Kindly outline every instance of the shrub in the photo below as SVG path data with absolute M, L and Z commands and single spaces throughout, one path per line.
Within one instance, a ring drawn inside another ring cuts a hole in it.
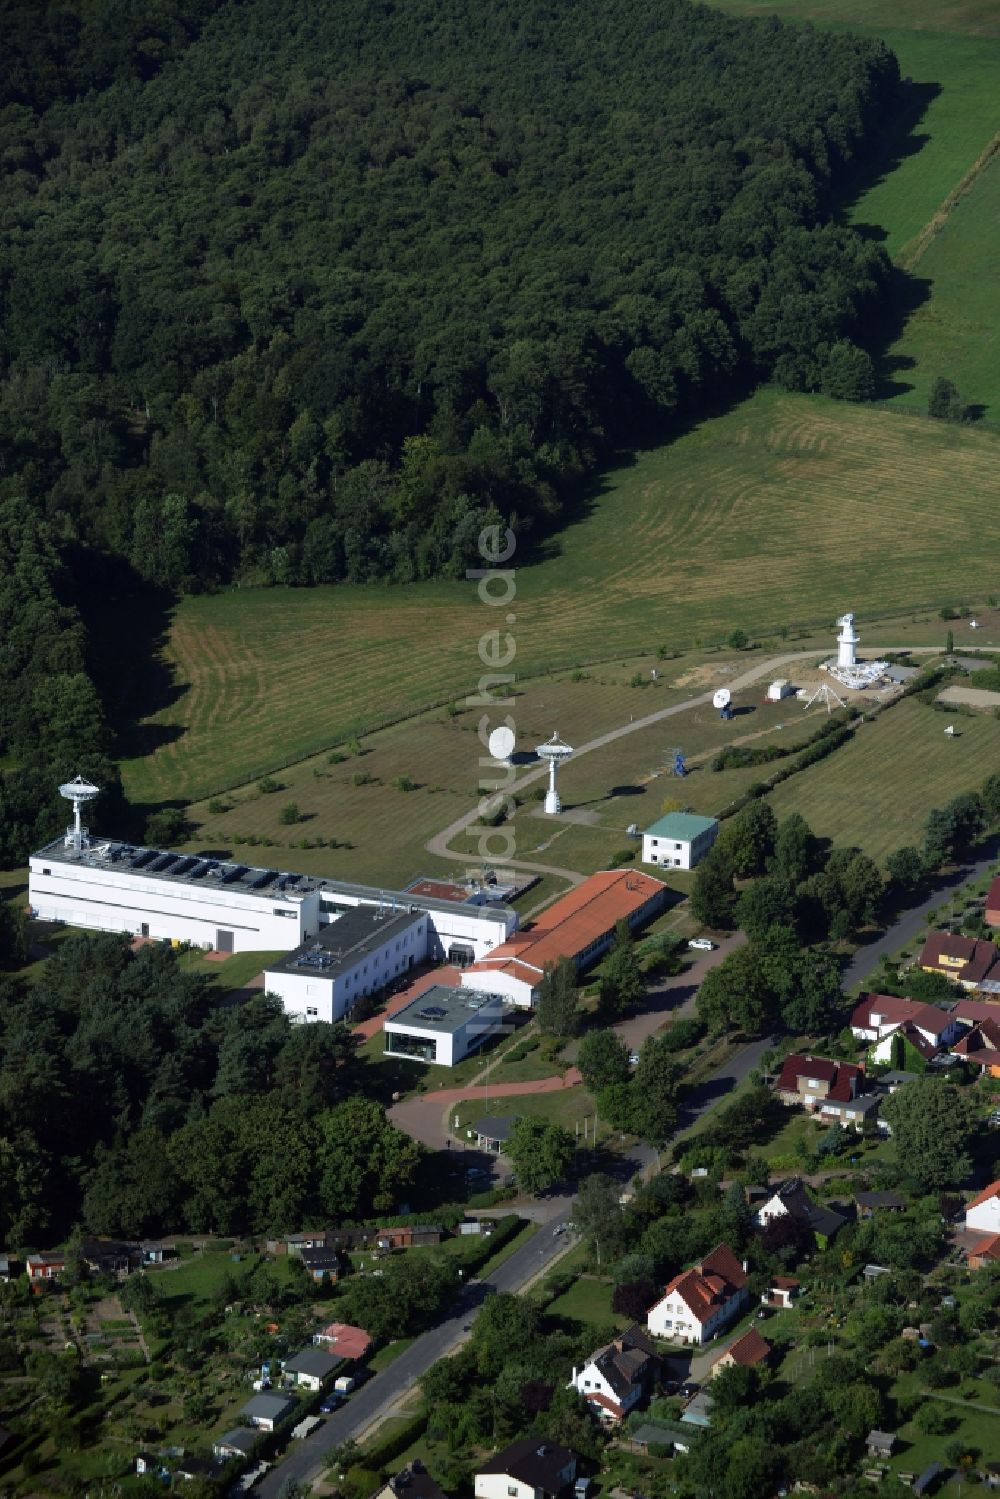
M 357 787 L 372 783 L 373 779 L 370 773 L 363 771 L 359 771 L 352 774 L 352 784 Z
M 281 789 L 280 785 L 273 777 L 267 776 L 258 782 L 258 791 L 264 794 L 270 794 L 275 793 Z
M 223 815 L 230 809 L 228 804 L 219 798 L 211 798 L 208 803 L 207 809 L 210 815 L 214 816 Z
M 635 850 L 630 848 L 618 850 L 612 854 L 608 862 L 609 869 L 616 869 L 626 864 L 634 861 L 635 855 Z
M 727 638 L 727 644 L 730 649 L 742 651 L 746 649 L 749 643 L 749 638 L 743 629 L 734 629 Z
M 394 779 L 393 784 L 394 788 L 402 792 L 409 792 L 415 789 L 416 784 L 408 774 L 402 774 Z
M 279 816 L 280 822 L 284 825 L 294 825 L 300 821 L 300 813 L 298 805 L 294 802 L 290 802 L 282 807 Z

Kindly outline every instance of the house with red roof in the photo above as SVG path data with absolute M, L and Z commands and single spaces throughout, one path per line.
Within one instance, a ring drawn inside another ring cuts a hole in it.
M 895 1054 L 898 1049 L 890 1043 L 899 1032 L 925 1062 L 959 1038 L 965 1026 L 955 1010 L 946 1011 L 937 1006 L 896 996 L 865 993 L 850 1018 L 852 1033 L 857 1039 L 876 1043 L 868 1054 L 872 1061 L 896 1065 Z
M 710 1368 L 710 1378 L 715 1378 L 726 1368 L 735 1366 L 745 1368 L 750 1368 L 767 1364 L 772 1352 L 772 1346 L 755 1328 L 751 1327 L 737 1338 L 712 1361 Z
M 662 1296 L 647 1313 L 647 1328 L 655 1336 L 681 1342 L 706 1343 L 736 1317 L 748 1301 L 746 1263 L 739 1260 L 724 1243 L 690 1269 L 679 1273 L 667 1285 Z
M 968 1230 L 978 1231 L 991 1235 L 1000 1234 L 1000 1179 L 998 1179 L 972 1199 L 966 1206 L 965 1223 Z
M 371 1338 L 365 1330 L 357 1326 L 341 1322 L 333 1322 L 313 1335 L 313 1343 L 326 1349 L 332 1354 L 344 1360 L 358 1360 L 364 1357 L 371 1345 Z
M 968 1250 L 968 1264 L 970 1269 L 974 1270 L 987 1268 L 1000 1262 L 1000 1233 L 977 1241 L 973 1247 Z
M 801 1287 L 801 1282 L 795 1277 L 780 1275 L 774 1275 L 769 1278 L 767 1287 L 761 1294 L 761 1305 L 782 1309 L 791 1309 L 794 1299 Z
M 1000 875 L 992 880 L 987 894 L 984 914 L 986 923 L 992 927 L 1000 927 Z
M 978 1067 L 980 1074 L 1000 1079 L 1000 1011 L 995 1015 L 977 1020 L 951 1047 L 952 1055 L 958 1056 L 971 1066 Z
M 787 1105 L 799 1104 L 812 1112 L 828 1099 L 839 1102 L 845 1102 L 855 1098 L 863 1090 L 864 1070 L 859 1066 L 805 1054 L 793 1054 L 786 1057 L 780 1073 L 774 1085 L 774 1089 L 781 1101 Z
M 942 974 L 968 990 L 976 990 L 985 980 L 996 981 L 1000 974 L 1000 951 L 990 940 L 971 938 L 944 931 L 935 931 L 928 935 L 918 959 L 919 966 L 925 971 Z
M 667 886 L 658 879 L 633 869 L 596 872 L 543 912 L 531 927 L 519 931 L 461 971 L 461 985 L 501 995 L 520 1007 L 533 1008 L 545 969 L 568 957 L 581 972 L 596 962 L 611 945 L 617 923 L 624 919 L 633 930 L 647 924 L 666 904 Z

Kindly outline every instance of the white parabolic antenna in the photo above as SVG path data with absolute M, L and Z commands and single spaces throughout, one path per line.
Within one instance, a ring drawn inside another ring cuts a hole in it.
M 80 849 L 88 837 L 88 830 L 82 827 L 81 810 L 82 806 L 99 796 L 99 787 L 85 780 L 79 775 L 72 780 L 59 786 L 60 795 L 73 803 L 74 813 L 73 826 L 67 830 L 65 837 L 65 845 Z
M 725 687 L 721 687 L 714 693 L 713 700 L 713 706 L 720 710 L 728 706 L 731 701 L 731 690 Z
M 556 787 L 556 774 L 558 765 L 573 753 L 572 747 L 561 741 L 557 733 L 553 733 L 552 738 L 536 748 L 537 757 L 549 763 L 549 785 L 545 800 L 544 809 L 546 813 L 555 814 L 561 810 L 561 802 Z
M 491 757 L 496 760 L 508 760 L 515 747 L 515 735 L 513 730 L 506 726 L 501 726 L 494 729 L 489 735 L 488 746 Z

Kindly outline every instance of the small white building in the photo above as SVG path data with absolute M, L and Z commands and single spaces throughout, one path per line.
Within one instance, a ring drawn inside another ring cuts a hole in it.
M 719 828 L 718 819 L 689 813 L 669 812 L 659 819 L 642 833 L 642 863 L 691 870 L 713 845 L 718 835 Z
M 284 1375 L 293 1379 L 296 1385 L 314 1392 L 321 1390 L 326 1382 L 343 1361 L 318 1347 L 309 1347 L 301 1349 L 284 1364 Z
M 433 985 L 384 1021 L 385 1054 L 448 1067 L 453 1066 L 502 1029 L 505 1011 L 504 996 L 469 988 Z
M 428 923 L 426 912 L 407 909 L 393 911 L 365 906 L 351 908 L 310 940 L 265 968 L 264 989 L 280 997 L 286 1012 L 293 1021 L 333 1023 L 345 1018 L 359 998 L 378 992 L 426 958 Z
M 1000 1234 L 1000 1180 L 997 1180 L 981 1192 L 967 1205 L 965 1221 L 968 1229 L 990 1234 Z
M 295 1398 L 266 1392 L 262 1392 L 254 1395 L 240 1411 L 240 1416 L 247 1425 L 261 1431 L 271 1432 L 296 1410 L 298 1403 Z
M 481 1466 L 475 1477 L 475 1499 L 555 1499 L 576 1477 L 578 1458 L 574 1452 L 544 1438 L 534 1436 L 515 1441 Z
M 789 696 L 794 696 L 796 689 L 787 679 L 776 679 L 770 683 L 767 693 L 767 700 L 773 702 L 780 701 Z

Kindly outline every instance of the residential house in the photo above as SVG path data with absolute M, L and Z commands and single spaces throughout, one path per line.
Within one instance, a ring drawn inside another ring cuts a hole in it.
M 896 1442 L 895 1434 L 873 1429 L 867 1434 L 866 1445 L 869 1456 L 888 1460 L 892 1455 Z
M 324 1249 L 328 1247 L 328 1235 L 325 1229 L 298 1232 L 288 1235 L 285 1241 L 286 1252 L 291 1256 L 299 1256 L 303 1250 Z
M 693 869 L 714 843 L 720 831 L 717 818 L 682 812 L 670 812 L 662 816 L 642 833 L 642 863 L 685 869 Z
M 138 1247 L 142 1265 L 146 1266 L 163 1264 L 168 1254 L 173 1252 L 168 1250 L 162 1243 L 153 1241 L 144 1241 Z
M 970 1201 L 966 1206 L 965 1223 L 967 1229 L 992 1234 L 1000 1232 L 1000 1180 L 996 1180 Z
M 328 1279 L 332 1284 L 338 1280 L 340 1271 L 340 1258 L 337 1250 L 324 1248 L 300 1249 L 298 1256 L 311 1278 L 319 1284 Z
M 864 1089 L 864 1069 L 859 1066 L 810 1055 L 794 1054 L 787 1056 L 773 1089 L 785 1105 L 800 1105 L 811 1112 L 818 1111 L 826 1101 L 845 1102 L 855 1099 Z
M 647 1328 L 655 1336 L 683 1342 L 706 1343 L 740 1312 L 748 1300 L 746 1268 L 726 1245 L 720 1245 L 694 1267 L 675 1276 L 666 1287 L 662 1297 L 647 1313 Z
M 1000 1261 L 1000 1233 L 979 1240 L 969 1249 L 967 1259 L 968 1265 L 971 1270 L 976 1270 L 988 1268 Z
M 645 1422 L 627 1432 L 627 1437 L 632 1449 L 638 1448 L 642 1453 L 648 1453 L 654 1448 L 671 1449 L 675 1452 L 688 1453 L 696 1434 L 677 1423 L 656 1420 Z
M 477 1499 L 555 1499 L 575 1480 L 579 1459 L 572 1450 L 537 1436 L 532 1436 L 516 1441 L 500 1451 L 476 1471 L 474 1492 Z
M 713 1379 L 725 1369 L 731 1367 L 751 1368 L 767 1363 L 772 1353 L 772 1346 L 755 1328 L 751 1327 L 738 1337 L 711 1362 L 710 1375 Z
M 26 1256 L 26 1268 L 29 1281 L 36 1282 L 55 1280 L 65 1272 L 67 1261 L 65 1254 L 61 1253 L 44 1253 Z
M 790 1309 L 800 1289 L 800 1281 L 794 1277 L 779 1275 L 773 1275 L 769 1279 L 767 1287 L 761 1295 L 761 1305 L 782 1309 Z
M 898 1194 L 890 1191 L 859 1191 L 854 1194 L 859 1218 L 864 1219 L 870 1218 L 878 1211 L 896 1213 L 905 1211 L 907 1205 L 905 1199 Z
M 634 1325 L 610 1343 L 596 1350 L 581 1368 L 573 1368 L 571 1383 L 588 1402 L 600 1420 L 611 1423 L 620 1421 L 650 1392 L 659 1366 L 659 1360 L 651 1339 L 642 1327 Z
M 408 1466 L 388 1480 L 385 1486 L 375 1495 L 375 1499 L 448 1499 L 444 1493 L 431 1477 L 420 1460 L 414 1459 Z
M 314 1392 L 320 1391 L 325 1383 L 341 1363 L 340 1359 L 318 1347 L 312 1347 L 301 1349 L 284 1364 L 284 1376 L 290 1376 L 295 1384 Z
M 770 1197 L 758 1210 L 755 1217 L 758 1226 L 764 1227 L 775 1218 L 789 1215 L 807 1227 L 815 1236 L 820 1247 L 833 1238 L 848 1221 L 845 1216 L 828 1207 L 820 1206 L 809 1197 L 804 1184 L 799 1178 L 793 1177 L 777 1185 Z
M 85 1238 L 80 1241 L 80 1256 L 92 1274 L 104 1274 L 124 1277 L 135 1267 L 141 1263 L 142 1252 L 137 1244 L 109 1239 Z
M 866 992 L 852 1014 L 849 1022 L 855 1039 L 869 1042 L 882 1043 L 902 1027 L 910 1024 L 936 1052 L 958 1038 L 964 1027 L 955 1010 L 945 1011 L 936 1006 L 896 996 Z M 877 1043 L 870 1054 L 872 1059 L 892 1063 L 891 1048 L 882 1049 Z
M 972 1067 L 978 1068 L 980 1074 L 1000 1079 L 1000 1007 L 993 1006 L 996 1015 L 978 1020 L 951 1046 L 951 1054 L 961 1058 Z
M 984 980 L 995 979 L 1000 971 L 1000 952 L 990 940 L 971 938 L 943 931 L 929 933 L 920 954 L 918 964 L 925 972 L 941 973 L 967 990 L 976 990 Z
M 213 1444 L 213 1452 L 219 1457 L 224 1459 L 249 1457 L 261 1436 L 261 1430 L 248 1427 L 237 1427 L 216 1440 Z
M 340 1360 L 357 1360 L 363 1358 L 371 1345 L 371 1338 L 363 1328 L 340 1322 L 335 1322 L 326 1326 L 319 1332 L 313 1335 L 313 1343 L 326 1349 Z
M 266 1432 L 271 1432 L 296 1410 L 298 1403 L 295 1398 L 273 1393 L 263 1392 L 254 1395 L 240 1411 L 240 1416 L 247 1425 Z

